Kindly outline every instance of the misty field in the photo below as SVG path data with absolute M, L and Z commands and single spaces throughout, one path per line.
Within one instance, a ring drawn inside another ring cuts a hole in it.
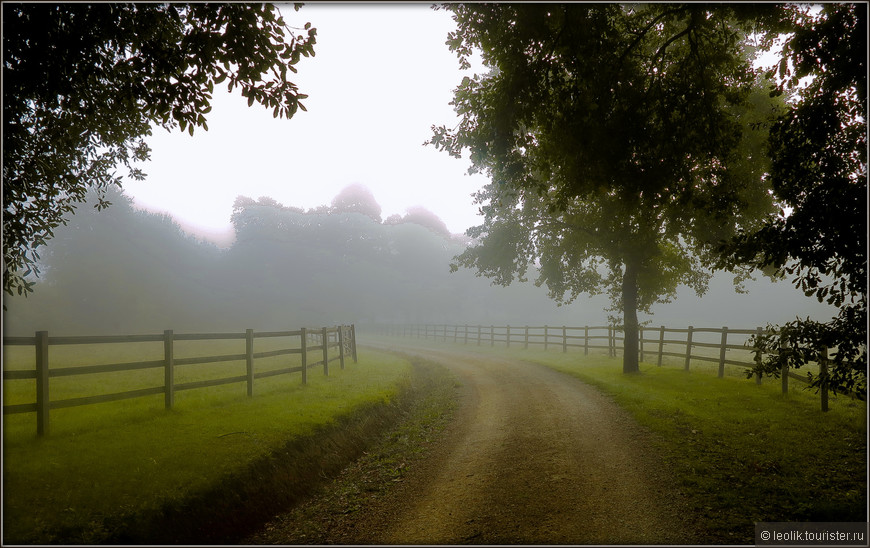
M 173 410 L 165 411 L 162 395 L 51 411 L 52 433 L 44 438 L 36 438 L 34 413 L 4 415 L 4 541 L 56 542 L 55 534 L 75 532 L 78 537 L 59 539 L 66 542 L 98 542 L 109 533 L 107 524 L 182 501 L 216 487 L 222 481 L 281 448 L 291 440 L 304 437 L 367 406 L 392 401 L 408 378 L 410 366 L 404 359 L 368 350 L 357 363 L 340 370 L 337 363 L 331 364 L 329 377 L 323 375 L 322 366 L 309 370 L 307 385 L 301 385 L 301 373 L 264 378 L 255 382 L 253 399 L 247 397 L 244 383 L 178 392 Z M 51 384 L 52 399 L 78 397 L 162 385 L 164 373 L 159 369 L 53 378 Z M 51 367 L 58 368 L 92 364 L 158 359 L 162 356 L 162 344 L 143 343 L 126 345 L 89 345 L 51 347 Z M 177 367 L 178 383 L 244 374 L 245 362 L 233 362 Z M 177 342 L 176 358 L 238 352 L 244 341 Z M 10 404 L 33 402 L 33 380 L 4 381 L 4 402 Z M 32 348 L 6 347 L 4 369 L 32 368 Z M 285 367 L 299 356 L 283 356 L 255 361 L 257 372 Z M 268 350 L 268 343 L 258 343 L 258 350 Z

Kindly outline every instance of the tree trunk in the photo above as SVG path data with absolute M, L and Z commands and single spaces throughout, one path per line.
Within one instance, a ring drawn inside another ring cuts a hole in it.
M 624 347 L 623 370 L 624 374 L 639 373 L 638 350 L 637 285 L 638 265 L 633 259 L 629 258 L 625 262 L 625 268 L 622 286 L 624 326 Z

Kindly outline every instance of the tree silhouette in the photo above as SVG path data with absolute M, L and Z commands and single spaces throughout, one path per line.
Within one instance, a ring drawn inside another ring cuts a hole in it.
M 34 284 L 24 278 L 32 271 L 38 272 L 38 250 L 85 200 L 89 188 L 97 191 L 99 210 L 111 203 L 104 198 L 107 188 L 122 184 L 115 170 L 123 166 L 134 180 L 145 175 L 135 164 L 149 158 L 149 149 L 144 140 L 157 127 L 193 132 L 196 127 L 205 128 L 214 86 L 225 82 L 229 91 L 239 87 L 249 106 L 256 102 L 272 110 L 275 117 L 293 117 L 306 97 L 288 77 L 302 56 L 314 55 L 315 30 L 306 23 L 303 35 L 294 35 L 275 6 L 267 4 L 93 4 L 3 3 L 3 223 L 4 291 L 28 294 Z
M 763 154 L 745 155 L 751 144 L 763 141 L 767 112 L 756 112 L 750 99 L 757 84 L 734 12 L 726 6 L 652 4 L 634 5 L 582 4 L 448 4 L 458 27 L 447 42 L 465 68 L 472 50 L 478 49 L 490 73 L 463 79 L 452 102 L 461 121 L 455 130 L 437 126 L 429 143 L 457 157 L 468 150 L 474 172 L 486 172 L 492 181 L 475 197 L 486 220 L 468 232 L 478 242 L 457 257 L 453 268 L 469 267 L 505 286 L 515 279 L 524 280 L 531 266 L 540 264 L 536 284 L 545 284 L 556 301 L 569 303 L 582 293 L 609 293 L 614 311 L 621 312 L 625 335 L 623 371 L 638 371 L 638 310 L 648 311 L 651 305 L 674 297 L 678 284 L 686 284 L 702 295 L 709 277 L 703 267 L 712 263 L 711 244 L 732 235 L 737 226 L 751 227 L 772 205 L 761 177 L 766 163 Z
M 812 379 L 811 386 L 855 390 L 862 396 L 866 393 L 867 281 L 867 152 L 866 130 L 867 72 L 867 4 L 853 4 L 824 4 L 816 16 L 805 6 L 788 7 L 790 37 L 785 43 L 779 72 L 784 81 L 771 93 L 793 96 L 789 109 L 778 119 L 769 136 L 772 159 L 770 178 L 777 199 L 792 212 L 770 216 L 758 231 L 746 230 L 721 248 L 723 266 L 747 263 L 763 268 L 775 268 L 781 276 L 794 276 L 793 283 L 808 295 L 840 308 L 839 316 L 826 323 L 805 319 L 770 327 L 767 333 L 753 341 L 769 355 L 751 374 L 758 372 L 778 375 L 783 364 L 798 368 L 809 362 L 822 362 L 824 349 L 832 349 L 831 368 Z M 804 88 L 801 80 L 810 79 Z

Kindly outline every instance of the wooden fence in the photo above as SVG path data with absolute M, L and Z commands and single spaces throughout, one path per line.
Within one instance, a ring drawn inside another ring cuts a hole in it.
M 618 326 L 502 326 L 429 324 L 381 325 L 380 332 L 385 335 L 451 341 L 456 343 L 495 346 L 496 343 L 526 348 L 532 345 L 541 345 L 544 349 L 559 348 L 565 353 L 570 348 L 582 348 L 586 356 L 590 350 L 606 350 L 609 356 L 615 357 L 622 346 L 622 328 Z M 752 329 L 731 329 L 726 326 L 719 328 L 670 328 L 663 326 L 654 328 L 640 326 L 639 331 L 639 360 L 645 361 L 654 355 L 658 366 L 662 365 L 663 356 L 674 357 L 682 361 L 684 369 L 689 371 L 692 360 L 716 363 L 718 367 L 718 377 L 724 377 L 726 364 L 751 369 L 761 357 L 760 350 L 746 345 L 750 336 L 762 333 L 763 329 L 759 327 Z M 808 383 L 807 376 L 795 373 L 785 366 L 780 373 L 782 393 L 787 395 L 789 378 Z M 750 358 L 744 360 L 728 359 L 728 351 L 743 350 Z M 828 411 L 828 389 L 823 387 L 821 391 L 821 407 L 823 411 Z M 762 375 L 755 375 L 756 383 L 761 385 Z M 684 348 L 678 352 L 671 350 L 675 346 Z M 708 349 L 706 354 L 692 349 Z M 743 341 L 739 344 L 734 340 L 739 338 Z M 719 340 L 710 341 L 711 335 Z M 681 338 L 673 338 L 676 333 Z
M 50 410 L 163 394 L 166 409 L 173 408 L 175 392 L 241 382 L 247 383 L 247 396 L 253 397 L 254 380 L 284 374 L 301 373 L 301 383 L 306 384 L 308 369 L 322 365 L 324 374 L 328 376 L 330 363 L 338 360 L 343 370 L 347 356 L 357 362 L 355 325 L 311 329 L 307 327 L 294 331 L 257 332 L 249 328 L 243 333 L 216 333 L 182 334 L 167 330 L 162 334 L 142 335 L 85 336 L 49 336 L 47 331 L 37 331 L 33 337 L 4 337 L 3 346 L 33 346 L 35 350 L 35 369 L 3 371 L 3 380 L 20 379 L 34 379 L 36 384 L 36 402 L 3 406 L 3 415 L 36 412 L 37 434 L 42 437 L 49 433 Z M 116 393 L 57 400 L 50 400 L 50 379 L 55 377 L 138 370 L 152 368 L 164 368 L 164 385 Z M 164 358 L 160 360 L 68 367 L 51 369 L 49 359 L 49 347 L 62 345 L 140 343 L 143 342 L 163 342 Z M 244 375 L 182 383 L 175 383 L 175 371 L 178 366 L 245 360 L 246 370 Z M 234 340 L 245 340 L 245 353 L 184 358 L 174 358 L 175 343 L 179 341 Z M 302 365 L 267 371 L 254 372 L 254 360 L 289 354 L 300 354 Z M 287 337 L 298 340 L 298 345 L 262 352 L 254 352 L 254 343 L 257 338 Z M 330 349 L 338 349 L 338 354 L 330 357 Z

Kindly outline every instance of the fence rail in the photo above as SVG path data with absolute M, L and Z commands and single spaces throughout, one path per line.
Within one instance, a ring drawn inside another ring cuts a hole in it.
M 531 345 L 541 345 L 544 349 L 561 347 L 564 353 L 570 348 L 582 348 L 586 356 L 590 350 L 607 350 L 608 356 L 615 357 L 624 339 L 621 326 L 518 326 L 427 324 L 381 325 L 380 332 L 385 335 L 438 340 L 477 345 L 502 343 L 509 347 L 513 344 L 527 348 Z M 760 326 L 753 329 L 732 329 L 726 326 L 718 328 L 689 326 L 685 328 L 653 327 L 640 326 L 639 331 L 638 351 L 640 361 L 646 361 L 647 356 L 655 355 L 657 367 L 662 365 L 663 357 L 682 358 L 684 370 L 689 371 L 692 360 L 718 364 L 718 377 L 724 377 L 726 364 L 750 369 L 761 359 L 760 350 L 746 345 L 751 335 L 760 334 L 763 330 Z M 782 393 L 787 395 L 789 379 L 794 379 L 807 384 L 808 378 L 784 367 L 780 373 Z M 727 352 L 732 350 L 743 351 L 752 358 L 745 360 L 728 359 Z M 826 387 L 821 388 L 821 404 L 823 412 L 828 410 L 828 391 Z M 693 348 L 718 350 L 718 354 L 714 356 L 693 352 Z M 718 335 L 718 341 L 700 340 L 695 335 L 705 336 Z M 682 351 L 677 352 L 665 349 L 665 345 L 683 347 Z M 685 338 L 672 338 L 670 334 L 685 334 Z M 737 344 L 733 342 L 736 337 L 743 338 L 743 344 Z M 755 375 L 756 383 L 761 385 L 762 375 Z
M 37 435 L 44 436 L 49 433 L 50 410 L 163 394 L 165 409 L 173 408 L 175 392 L 234 383 L 247 383 L 247 397 L 253 397 L 254 380 L 284 374 L 301 373 L 301 383 L 307 383 L 307 370 L 322 365 L 324 375 L 329 375 L 329 363 L 339 361 L 340 368 L 344 370 L 346 357 L 357 363 L 356 333 L 354 324 L 331 327 L 308 328 L 292 331 L 255 332 L 252 328 L 240 333 L 175 333 L 168 329 L 162 334 L 93 336 L 49 336 L 47 331 L 37 331 L 34 337 L 4 337 L 3 346 L 33 346 L 35 351 L 35 368 L 23 370 L 3 370 L 3 381 L 35 379 L 36 395 L 35 402 L 3 406 L 3 415 L 35 412 Z M 139 370 L 161 368 L 165 371 L 163 385 L 120 392 L 55 400 L 50 399 L 50 378 Z M 155 360 L 55 368 L 50 368 L 49 351 L 50 346 L 93 344 L 141 343 L 144 342 L 163 342 L 164 356 L 163 360 Z M 245 360 L 245 373 L 221 378 L 177 383 L 175 368 L 180 366 Z M 245 340 L 245 353 L 179 358 L 175 358 L 175 343 L 181 341 L 214 341 L 219 340 Z M 254 372 L 254 360 L 299 353 L 302 365 L 261 372 Z M 254 352 L 254 339 L 268 337 L 286 337 L 298 340 L 298 345 L 261 352 Z M 338 353 L 330 356 L 330 349 L 337 349 Z

